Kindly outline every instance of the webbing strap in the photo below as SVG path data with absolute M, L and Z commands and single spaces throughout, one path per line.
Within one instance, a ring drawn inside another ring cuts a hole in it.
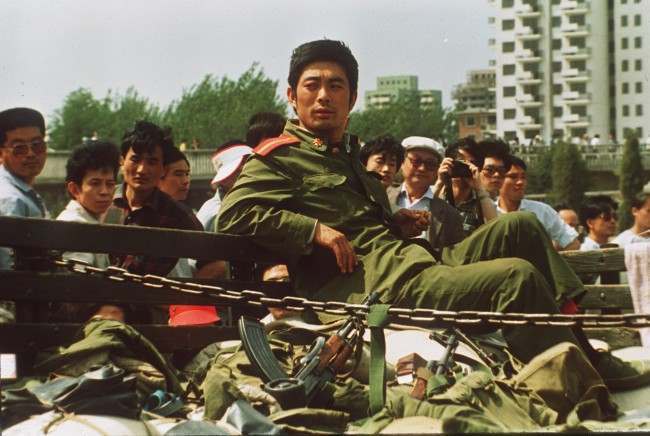
M 370 383 L 369 398 L 369 405 L 371 414 L 375 414 L 383 408 L 385 403 L 386 389 L 385 340 L 383 328 L 388 324 L 388 311 L 391 306 L 384 304 L 378 304 L 370 306 L 367 320 L 371 335 L 371 346 L 370 369 L 369 379 Z

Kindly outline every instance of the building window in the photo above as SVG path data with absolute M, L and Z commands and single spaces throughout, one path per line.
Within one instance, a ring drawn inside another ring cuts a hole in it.
M 621 65 L 621 69 L 623 72 L 627 72 L 629 68 L 629 64 L 628 60 L 623 60 Z
M 636 130 L 637 138 L 642 138 L 643 136 L 643 128 L 641 127 L 637 127 Z
M 503 96 L 506 97 L 514 97 L 516 94 L 516 87 L 512 86 L 510 87 L 503 87 Z
M 638 95 L 639 94 L 643 93 L 643 83 L 641 82 L 636 82 L 635 85 L 635 91 Z
M 635 70 L 637 71 L 641 71 L 642 69 L 642 59 L 636 59 L 635 62 Z
M 503 113 L 504 115 L 504 119 L 509 120 L 515 119 L 516 115 L 516 109 L 505 109 Z
M 502 0 L 502 8 L 512 8 L 514 4 L 514 0 Z
M 562 84 L 554 84 L 553 87 L 553 93 L 554 95 L 558 95 L 561 94 L 563 89 Z
M 552 27 L 559 27 L 561 24 L 561 17 L 559 16 L 553 16 L 552 19 Z
M 554 50 L 558 50 L 561 49 L 562 45 L 562 40 L 560 39 L 553 39 L 552 43 L 552 47 Z
M 642 37 L 639 36 L 634 38 L 634 45 L 636 49 L 638 49 L 642 47 Z
M 515 73 L 515 64 L 504 64 L 503 67 L 503 75 L 514 75 Z
M 503 42 L 502 47 L 502 52 L 505 53 L 509 53 L 514 52 L 515 47 L 515 43 L 513 42 Z
M 502 20 L 502 30 L 505 31 L 513 30 L 515 26 L 515 20 L 513 19 L 509 19 L 505 20 Z
M 622 84 L 622 94 L 628 94 L 629 92 L 629 83 L 625 82 L 623 83 Z
M 643 105 L 639 104 L 637 104 L 635 110 L 636 116 L 643 116 Z
M 561 72 L 562 68 L 562 62 L 553 62 L 552 64 L 552 68 L 553 72 Z
M 641 26 L 641 16 L 642 15 L 638 14 L 634 16 L 634 25 L 637 26 Z
M 628 39 L 627 37 L 623 37 L 622 39 L 621 37 L 621 48 L 624 49 L 628 49 Z
M 628 117 L 629 115 L 629 106 L 627 105 L 623 105 L 622 108 L 622 116 L 624 117 Z
M 466 126 L 474 126 L 476 124 L 474 116 L 468 116 L 466 119 Z
M 563 113 L 563 108 L 561 107 L 554 107 L 553 109 L 553 113 L 555 118 L 559 118 L 562 117 Z
M 621 4 L 627 4 L 627 0 L 621 0 Z
M 623 27 L 627 27 L 628 25 L 628 19 L 627 15 L 622 15 L 621 18 L 621 26 Z

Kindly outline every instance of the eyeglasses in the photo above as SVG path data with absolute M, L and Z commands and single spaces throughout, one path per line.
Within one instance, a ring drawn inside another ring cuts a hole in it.
M 482 171 L 487 175 L 490 176 L 494 176 L 496 175 L 503 176 L 505 175 L 507 171 L 505 167 L 501 166 L 492 166 L 488 165 L 488 166 L 483 167 Z
M 435 171 L 438 167 L 438 161 L 434 159 L 426 160 L 422 160 L 418 158 L 413 158 L 409 156 L 407 156 L 407 158 L 410 162 L 413 167 L 418 168 L 423 165 L 427 170 L 431 171 Z
M 616 212 L 604 212 L 599 215 L 599 218 L 603 219 L 605 221 L 616 221 L 618 220 L 618 216 Z
M 28 154 L 30 147 L 34 154 L 41 154 L 46 151 L 47 145 L 45 141 L 39 139 L 27 143 L 23 142 L 19 142 L 13 143 L 7 148 L 11 149 L 14 156 L 24 156 Z

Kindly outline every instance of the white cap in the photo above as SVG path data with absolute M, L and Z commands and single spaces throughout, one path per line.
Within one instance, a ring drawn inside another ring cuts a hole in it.
M 438 142 L 431 138 L 424 137 L 418 136 L 411 136 L 404 139 L 401 144 L 406 150 L 415 149 L 424 149 L 432 151 L 443 156 L 445 151 L 443 146 Z
M 247 156 L 253 154 L 253 150 L 250 146 L 243 145 L 234 145 L 226 147 L 216 152 L 211 159 L 215 170 L 216 174 L 211 183 L 213 185 L 217 184 L 231 175 L 245 162 Z

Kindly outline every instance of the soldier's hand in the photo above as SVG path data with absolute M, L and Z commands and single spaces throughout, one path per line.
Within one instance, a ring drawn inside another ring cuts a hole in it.
M 428 229 L 430 222 L 431 213 L 428 211 L 400 209 L 393 215 L 393 219 L 400 229 L 403 237 L 408 238 L 414 237 L 419 235 L 424 231 Z
M 352 246 L 344 234 L 332 228 L 320 223 L 317 223 L 314 239 L 314 243 L 329 249 L 334 253 L 338 265 L 342 273 L 352 273 L 358 262 L 356 255 Z

